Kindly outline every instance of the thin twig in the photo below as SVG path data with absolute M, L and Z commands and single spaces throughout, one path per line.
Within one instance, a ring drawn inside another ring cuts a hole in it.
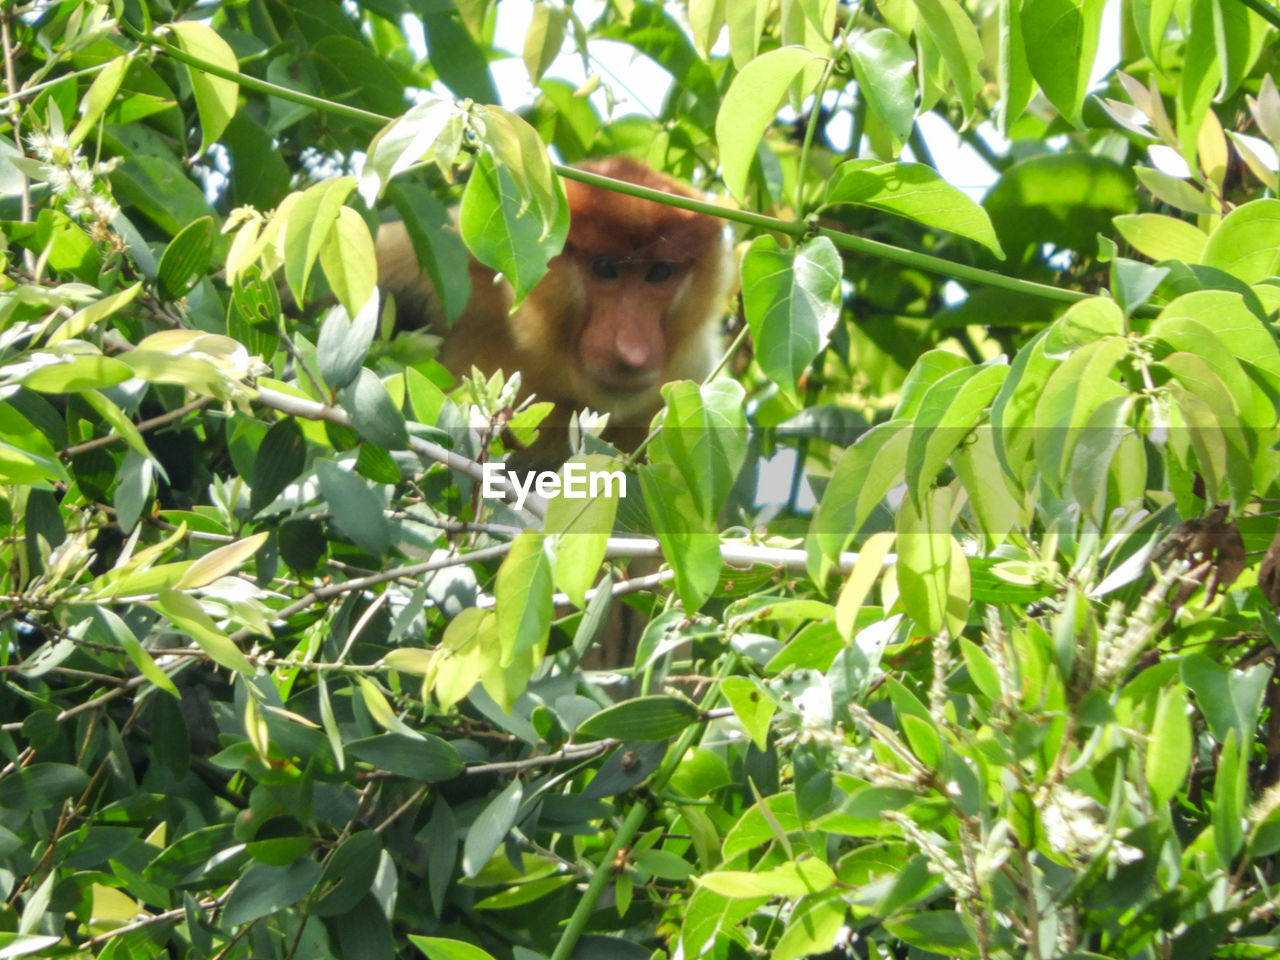
M 200 397 L 172 411 L 140 422 L 135 425 L 138 432 L 146 432 L 179 419 L 189 413 L 202 408 L 212 402 L 213 397 Z M 59 453 L 59 457 L 64 460 L 125 440 L 123 434 L 114 433 L 68 447 Z

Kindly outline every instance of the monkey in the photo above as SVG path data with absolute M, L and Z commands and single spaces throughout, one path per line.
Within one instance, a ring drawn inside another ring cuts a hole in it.
M 473 294 L 459 317 L 447 330 L 438 318 L 438 301 L 418 263 L 403 223 L 382 224 L 376 242 L 379 281 L 409 316 L 397 316 L 399 329 L 426 326 L 444 337 L 439 359 L 457 377 L 475 367 L 487 374 L 521 372 L 523 395 L 554 402 L 556 411 L 543 424 L 553 432 L 567 425 L 571 412 L 584 407 L 611 415 L 607 439 L 640 438 L 650 418 L 661 406 L 660 386 L 675 379 L 702 379 L 712 371 L 719 351 L 720 323 L 736 280 L 729 237 L 720 219 L 566 179 L 565 186 L 571 221 L 563 251 L 549 262 L 548 271 L 514 311 L 511 286 L 473 258 L 469 266 Z M 581 164 L 584 170 L 680 196 L 701 198 L 697 191 L 628 157 L 617 157 Z

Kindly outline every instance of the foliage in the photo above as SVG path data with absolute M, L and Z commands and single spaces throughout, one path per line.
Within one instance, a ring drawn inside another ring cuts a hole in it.
M 40 1 L 0 9 L 6 89 L 0 167 L 4 271 L 0 294 L 0 956 L 247 958 L 715 957 L 1267 957 L 1280 947 L 1273 857 L 1280 849 L 1280 720 L 1276 697 L 1280 544 L 1270 506 L 1280 477 L 1280 218 L 1274 9 L 1262 0 L 1124 0 L 1120 69 L 1089 91 L 1104 5 L 1096 0 L 888 0 L 874 7 L 831 0 L 537 3 L 522 55 L 536 97 L 519 112 L 496 107 L 495 2 L 380 0 L 226 3 Z M 640 458 L 621 457 L 577 423 L 581 468 L 628 470 L 629 497 L 484 500 L 482 463 L 534 434 L 546 405 L 512 411 L 516 380 L 450 382 L 425 335 L 399 333 L 377 291 L 373 236 L 380 218 L 403 219 L 448 314 L 466 302 L 465 248 L 527 293 L 564 240 L 563 178 L 592 176 L 551 162 L 548 145 L 566 162 L 623 152 L 732 197 L 716 210 L 739 231 L 743 287 L 733 378 L 669 385 L 653 439 Z M 564 46 L 589 63 L 605 39 L 660 62 L 676 80 L 658 117 L 612 114 L 612 80 L 596 72 L 580 90 L 556 76 Z M 949 127 L 1000 174 L 981 205 L 949 183 L 918 122 Z M 582 666 L 628 606 L 649 618 L 632 656 L 616 671 Z M 786 449 L 798 465 L 785 499 L 761 482 L 758 461 Z

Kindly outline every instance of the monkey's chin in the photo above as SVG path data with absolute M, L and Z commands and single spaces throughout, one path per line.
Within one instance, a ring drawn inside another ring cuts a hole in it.
M 656 372 L 642 377 L 608 378 L 590 377 L 588 389 L 580 391 L 588 401 L 588 406 L 601 412 L 609 412 L 615 422 L 649 417 L 661 404 L 659 389 L 661 382 L 660 373 Z

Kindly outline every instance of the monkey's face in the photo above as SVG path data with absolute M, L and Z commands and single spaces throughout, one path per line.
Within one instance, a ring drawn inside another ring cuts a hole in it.
M 577 327 L 571 334 L 584 400 L 599 409 L 612 411 L 621 416 L 658 406 L 658 389 L 665 380 L 670 357 L 681 349 L 684 332 L 670 323 L 691 275 L 687 262 L 573 255 L 572 260 L 581 293 L 576 311 Z

